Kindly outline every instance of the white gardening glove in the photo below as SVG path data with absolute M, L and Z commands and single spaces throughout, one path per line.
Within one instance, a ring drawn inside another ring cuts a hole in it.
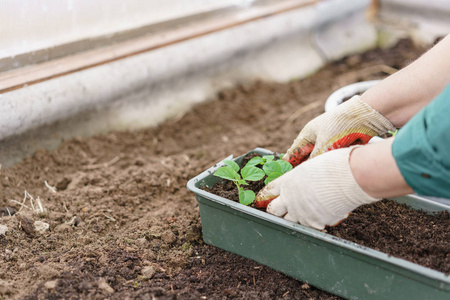
M 257 194 L 255 201 L 268 201 L 275 198 L 267 207 L 267 212 L 277 216 L 283 217 L 287 220 L 321 230 L 327 225 L 332 226 L 337 224 L 348 216 L 350 212 L 359 206 L 380 200 L 367 195 L 359 186 L 352 175 L 349 163 L 350 152 L 356 147 L 351 147 L 328 152 L 313 159 L 307 161 L 285 174 L 271 182 Z
M 366 144 L 374 136 L 391 131 L 395 131 L 395 128 L 389 120 L 373 109 L 358 96 L 355 96 L 332 110 L 325 113 L 319 116 L 307 123 L 286 153 L 283 159 L 290 162 L 294 167 L 306 160 L 314 157 L 330 150 L 347 147 L 358 144 Z

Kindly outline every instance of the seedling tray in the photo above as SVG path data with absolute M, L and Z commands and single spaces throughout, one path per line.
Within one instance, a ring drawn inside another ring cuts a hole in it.
M 224 163 L 219 164 L 205 171 L 188 182 L 187 188 L 194 192 L 199 203 L 204 241 L 209 244 L 253 260 L 316 287 L 342 297 L 352 299 L 450 299 L 450 277 L 445 274 L 387 254 L 283 219 L 210 193 L 200 189 L 206 186 L 210 187 L 221 179 L 211 174 Z M 446 210 L 450 211 L 450 207 L 416 196 L 405 196 L 393 199 L 400 203 L 405 203 L 413 208 L 432 212 Z M 257 148 L 249 152 L 264 155 L 273 153 L 267 149 Z M 238 164 L 242 163 L 244 155 L 234 159 Z

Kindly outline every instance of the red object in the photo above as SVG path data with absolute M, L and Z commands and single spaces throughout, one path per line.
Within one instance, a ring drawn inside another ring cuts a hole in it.
M 265 208 L 263 209 L 267 208 L 267 207 L 271 201 L 275 199 L 277 197 L 272 198 L 267 200 L 258 201 L 255 201 L 255 207 L 258 208 Z
M 314 148 L 314 143 L 310 143 L 298 149 L 289 157 L 288 162 L 294 167 L 307 160 L 309 157 Z
M 370 140 L 372 136 L 362 133 L 351 133 L 336 141 L 332 146 L 327 149 L 328 151 L 336 149 L 343 148 L 355 145 L 363 144 L 367 144 Z M 288 161 L 293 167 L 297 166 L 308 159 L 310 155 L 314 148 L 314 144 L 310 143 L 295 151 L 289 158 Z
M 352 133 L 348 135 L 347 135 L 333 143 L 331 147 L 327 150 L 331 150 L 348 147 L 355 145 L 366 144 L 371 140 L 372 136 L 362 133 Z

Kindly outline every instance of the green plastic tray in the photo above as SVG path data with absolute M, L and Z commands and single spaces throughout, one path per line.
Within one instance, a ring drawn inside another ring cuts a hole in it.
M 381 252 L 271 215 L 204 191 L 201 187 L 214 185 L 219 179 L 211 174 L 223 164 L 219 164 L 205 171 L 188 182 L 187 188 L 195 193 L 199 204 L 204 242 L 253 260 L 311 285 L 339 296 L 352 299 L 450 299 L 450 277 L 445 274 Z M 450 207 L 416 196 L 407 196 L 393 199 L 400 203 L 406 203 L 414 208 L 429 211 L 450 211 Z M 251 151 L 264 155 L 273 153 L 267 149 L 257 148 Z M 238 164 L 242 163 L 243 156 L 234 159 Z

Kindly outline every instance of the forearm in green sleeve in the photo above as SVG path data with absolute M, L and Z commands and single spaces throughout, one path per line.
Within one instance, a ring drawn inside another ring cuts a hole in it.
M 392 146 L 392 150 L 393 156 L 400 171 L 405 180 L 412 189 L 417 193 L 423 195 L 450 198 L 450 87 L 450 83 L 442 93 L 438 95 L 435 99 L 408 122 L 398 133 Z

